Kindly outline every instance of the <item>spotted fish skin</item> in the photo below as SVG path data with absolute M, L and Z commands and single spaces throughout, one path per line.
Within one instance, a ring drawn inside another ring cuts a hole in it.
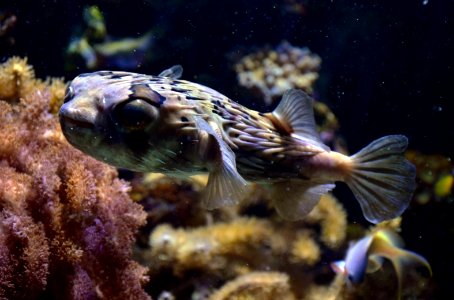
M 145 172 L 158 172 L 195 173 L 208 171 L 199 160 L 204 158 L 196 154 L 197 131 L 193 117 L 198 116 L 206 120 L 236 154 L 238 171 L 249 180 L 271 179 L 276 180 L 301 176 L 307 178 L 294 166 L 295 162 L 325 150 L 302 140 L 298 140 L 288 135 L 282 135 L 275 127 L 270 119 L 263 114 L 249 109 L 233 101 L 211 88 L 187 81 L 165 77 L 151 76 L 126 72 L 99 71 L 94 73 L 82 74 L 70 83 L 74 94 L 86 93 L 71 101 L 84 101 L 86 106 L 96 106 L 89 109 L 98 110 L 98 116 L 93 119 L 101 118 L 99 111 L 107 112 L 117 105 L 131 99 L 146 98 L 158 108 L 160 116 L 152 135 L 142 132 L 135 134 L 134 138 L 127 138 L 127 134 L 115 135 L 116 129 L 112 128 L 106 136 L 98 136 L 95 140 L 98 148 L 88 148 L 89 153 L 97 157 L 103 142 L 112 148 L 127 148 L 133 151 L 112 164 L 120 167 Z M 110 157 L 103 151 L 99 159 L 108 161 Z
M 298 219 L 308 213 L 318 201 L 321 195 L 332 189 L 334 181 L 344 181 L 357 188 L 351 187 L 359 201 L 367 218 L 372 222 L 393 217 L 403 211 L 408 204 L 413 188 L 414 170 L 401 155 L 407 144 L 406 138 L 402 136 L 386 137 L 364 153 L 359 152 L 354 159 L 331 150 L 320 141 L 315 129 L 311 98 L 302 91 L 290 90 L 285 94 L 281 103 L 274 112 L 262 113 L 248 109 L 209 87 L 179 79 L 182 67 L 174 67 L 156 76 L 125 72 L 103 71 L 78 75 L 69 85 L 63 106 L 60 111 L 60 120 L 63 132 L 70 143 L 93 157 L 117 167 L 143 172 L 160 172 L 174 176 L 183 177 L 205 172 L 210 173 L 206 195 L 206 207 L 213 208 L 237 203 L 247 181 L 257 182 L 268 186 L 275 197 L 275 205 L 279 213 L 289 219 Z M 374 205 L 370 204 L 363 194 L 371 194 L 369 181 L 363 181 L 365 174 L 358 167 L 358 162 L 368 164 L 366 172 L 391 168 L 389 163 L 381 161 L 375 166 L 370 164 L 382 156 L 397 157 L 398 171 L 385 171 L 391 173 L 380 179 L 379 188 L 388 188 L 396 177 L 403 175 L 405 179 L 393 189 L 394 194 L 382 200 L 379 195 L 373 195 Z M 378 153 L 385 146 L 393 150 Z

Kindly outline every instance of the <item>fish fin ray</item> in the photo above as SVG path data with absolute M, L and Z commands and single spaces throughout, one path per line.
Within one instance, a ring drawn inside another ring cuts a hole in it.
M 222 139 L 206 121 L 199 117 L 195 118 L 198 129 L 206 132 L 216 140 L 218 152 L 210 166 L 210 172 L 207 184 L 202 196 L 202 205 L 208 209 L 214 209 L 225 206 L 229 206 L 237 204 L 243 197 L 247 189 L 247 182 L 238 172 L 236 167 L 235 154 Z
M 280 216 L 284 218 L 292 221 L 301 219 L 309 213 L 318 203 L 322 195 L 332 190 L 335 186 L 334 184 L 319 184 L 307 181 L 296 180 L 278 183 L 274 183 L 271 187 L 271 192 L 274 205 Z
M 359 203 L 365 217 L 369 222 L 378 223 L 384 220 L 391 219 L 401 215 L 408 206 L 415 188 L 415 166 L 406 160 L 403 154 L 407 146 L 408 142 L 407 137 L 400 135 L 392 135 L 383 137 L 373 142 L 351 157 L 352 161 L 352 172 L 346 177 L 345 181 L 352 191 Z
M 369 260 L 366 269 L 366 273 L 373 273 L 377 271 L 382 268 L 383 262 L 383 257 L 376 255 L 371 255 L 369 258 Z
M 295 137 L 309 140 L 314 144 L 325 150 L 329 151 L 329 147 L 322 142 L 316 129 L 316 125 L 314 117 L 312 98 L 306 93 L 301 90 L 295 89 L 290 89 L 285 92 L 280 103 L 272 113 L 273 116 L 281 122 L 284 128 L 288 128 Z
M 401 244 L 401 240 L 399 236 L 390 230 L 384 230 L 375 235 L 372 243 L 370 246 L 369 252 L 375 256 L 383 257 L 391 261 L 396 273 L 398 280 L 398 297 L 400 298 L 402 291 L 402 281 L 405 276 L 406 265 L 417 264 L 425 267 L 429 272 L 430 276 L 432 276 L 432 270 L 428 261 L 420 255 L 411 251 L 400 248 L 397 244 Z
M 181 65 L 175 65 L 163 71 L 157 76 L 162 77 L 168 77 L 173 79 L 177 79 L 181 78 L 183 71 L 183 69 Z

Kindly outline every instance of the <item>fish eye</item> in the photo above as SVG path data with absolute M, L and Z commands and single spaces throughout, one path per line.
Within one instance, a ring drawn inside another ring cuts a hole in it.
M 144 129 L 150 125 L 156 120 L 158 116 L 158 109 L 146 101 L 141 99 L 134 99 L 129 101 L 118 104 L 114 107 L 111 116 L 115 124 L 117 124 L 122 129 L 126 131 L 132 131 Z
M 74 96 L 74 90 L 72 86 L 71 85 L 67 85 L 69 86 L 66 88 L 64 99 L 64 103 L 66 103 L 70 101 Z

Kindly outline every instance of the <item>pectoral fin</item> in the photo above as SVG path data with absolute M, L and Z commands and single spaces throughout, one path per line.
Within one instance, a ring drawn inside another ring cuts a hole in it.
M 298 180 L 285 181 L 287 182 L 276 183 L 271 186 L 272 199 L 275 207 L 280 216 L 286 219 L 293 221 L 301 219 L 311 211 L 319 201 L 321 196 L 334 188 L 334 184 L 314 184 L 314 182 Z
M 201 156 L 207 159 L 208 167 L 210 171 L 207 185 L 202 196 L 202 204 L 208 209 L 212 209 L 237 204 L 243 197 L 247 187 L 247 183 L 238 172 L 236 168 L 235 154 L 223 140 L 206 121 L 201 118 L 197 117 L 195 119 L 199 134 L 202 140 L 201 142 L 205 145 L 201 151 Z

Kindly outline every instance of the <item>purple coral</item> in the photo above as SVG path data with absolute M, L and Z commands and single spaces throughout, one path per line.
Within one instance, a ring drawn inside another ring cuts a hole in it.
M 150 299 L 141 286 L 147 279 L 144 268 L 131 259 L 131 249 L 136 231 L 145 221 L 145 214 L 140 206 L 132 202 L 127 193 L 130 186 L 118 179 L 116 170 L 92 159 L 71 147 L 63 137 L 56 117 L 48 112 L 49 94 L 44 90 L 36 89 L 15 105 L 0 100 L 0 298 L 15 299 L 32 299 L 42 297 L 64 299 Z M 13 103 L 11 99 L 1 99 Z

